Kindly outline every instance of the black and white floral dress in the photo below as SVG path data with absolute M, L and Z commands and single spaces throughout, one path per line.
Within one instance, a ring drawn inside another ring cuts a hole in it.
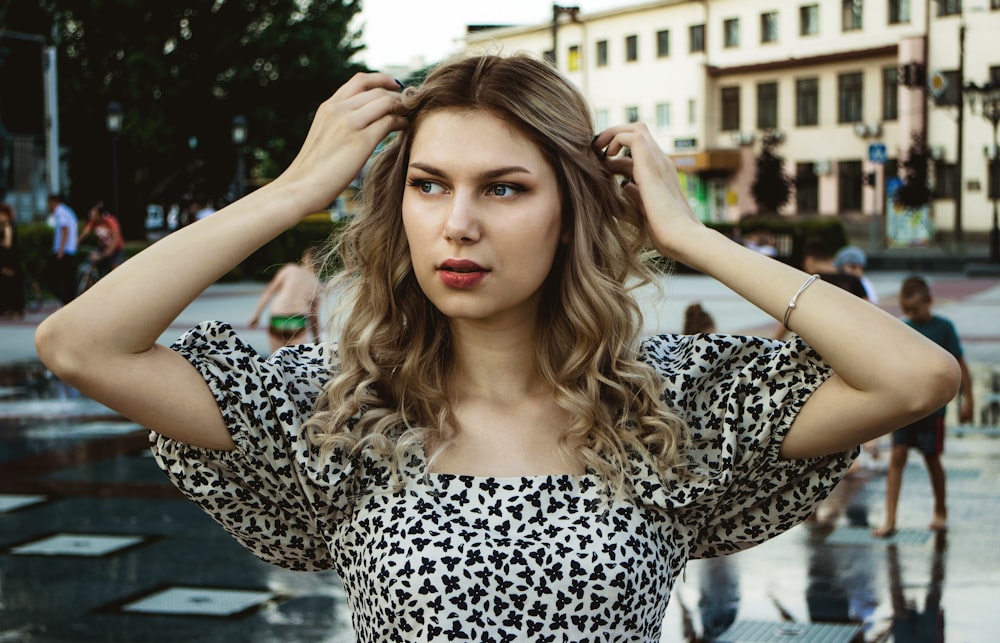
M 777 457 L 782 438 L 810 393 L 830 374 L 827 365 L 800 340 L 790 343 L 728 335 L 658 336 L 645 340 L 642 357 L 662 375 L 667 402 L 688 422 L 694 438 L 690 456 L 698 475 L 682 481 L 666 479 L 636 465 L 633 497 L 610 499 L 594 474 L 495 478 L 427 473 L 422 453 L 413 453 L 402 466 L 406 486 L 393 490 L 383 464 L 363 457 L 323 462 L 299 430 L 330 370 L 329 348 L 310 345 L 283 349 L 263 359 L 227 325 L 212 322 L 190 330 L 174 347 L 205 376 L 238 447 L 231 451 L 210 451 L 151 434 L 154 455 L 171 480 L 253 553 L 265 561 L 296 570 L 335 569 L 344 583 L 359 641 L 658 641 L 673 582 L 689 558 L 723 555 L 760 543 L 802 521 L 845 473 L 852 454 L 807 460 L 785 461 Z

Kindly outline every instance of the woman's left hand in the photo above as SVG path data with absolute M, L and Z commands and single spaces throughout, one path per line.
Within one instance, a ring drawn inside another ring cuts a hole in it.
M 643 123 L 633 123 L 610 128 L 600 133 L 592 143 L 598 152 L 605 154 L 604 164 L 610 172 L 624 177 L 627 181 L 623 186 L 624 193 L 644 215 L 646 227 L 652 244 L 661 255 L 676 259 L 683 249 L 693 227 L 702 226 L 693 212 L 681 187 L 675 165 L 668 155 L 663 152 Z

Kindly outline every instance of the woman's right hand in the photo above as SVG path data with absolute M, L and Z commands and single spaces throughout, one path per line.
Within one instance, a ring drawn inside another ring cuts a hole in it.
M 288 168 L 276 179 L 274 183 L 293 185 L 302 211 L 313 212 L 328 206 L 358 174 L 376 147 L 390 132 L 407 128 L 410 123 L 402 114 L 400 86 L 392 77 L 381 73 L 358 73 L 319 106 L 302 147 Z

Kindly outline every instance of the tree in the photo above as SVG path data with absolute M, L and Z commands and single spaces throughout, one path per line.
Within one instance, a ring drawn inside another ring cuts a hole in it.
M 777 214 L 778 209 L 787 204 L 791 197 L 793 189 L 793 182 L 784 170 L 784 159 L 775 153 L 775 149 L 783 140 L 779 134 L 769 130 L 762 137 L 761 143 L 762 149 L 756 160 L 756 174 L 751 187 L 751 192 L 760 212 L 764 214 Z
M 199 192 L 213 198 L 223 195 L 235 176 L 236 151 L 231 140 L 232 116 L 245 115 L 249 127 L 245 153 L 253 176 L 272 177 L 290 162 L 307 130 L 316 107 L 362 66 L 350 61 L 363 46 L 349 24 L 360 8 L 360 0 L 184 0 L 177 2 L 149 2 L 137 0 L 8 0 L 0 11 L 0 29 L 46 35 L 57 49 L 61 140 L 68 153 L 70 183 L 67 196 L 77 208 L 85 208 L 98 198 L 110 202 L 112 140 L 105 126 L 105 107 L 112 99 L 123 106 L 124 122 L 117 144 L 122 222 L 128 237 L 141 235 L 146 202 L 177 203 Z
M 902 176 L 902 185 L 894 192 L 893 199 L 896 204 L 907 209 L 918 210 L 930 203 L 932 196 L 928 178 L 929 158 L 928 151 L 922 136 L 914 134 L 904 159 L 899 162 Z

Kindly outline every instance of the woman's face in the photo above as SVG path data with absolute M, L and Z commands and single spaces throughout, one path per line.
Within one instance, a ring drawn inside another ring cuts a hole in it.
M 414 132 L 402 206 L 402 217 L 415 275 L 424 293 L 442 313 L 454 320 L 485 322 L 496 328 L 535 321 L 542 286 L 551 269 L 559 242 L 565 241 L 561 217 L 561 201 L 555 173 L 535 144 L 510 125 L 486 111 L 445 109 L 421 115 Z

